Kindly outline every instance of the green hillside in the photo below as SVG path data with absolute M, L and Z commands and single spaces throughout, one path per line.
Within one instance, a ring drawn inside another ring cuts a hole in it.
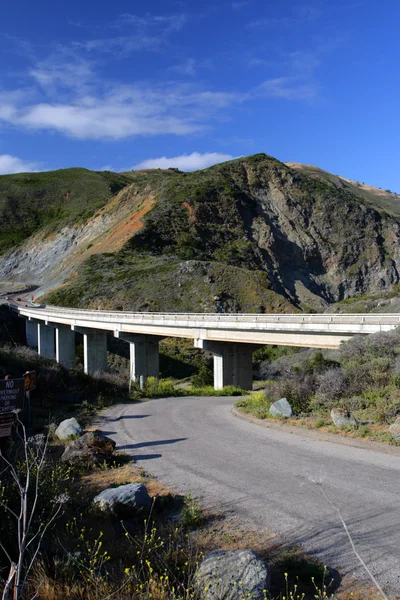
M 335 188 L 349 191 L 356 197 L 377 210 L 396 216 L 400 216 L 400 194 L 388 190 L 384 190 L 359 182 L 354 181 L 332 174 L 312 165 L 302 165 L 294 163 L 287 163 L 287 165 L 303 173 L 312 177 L 332 184 Z
M 340 188 L 328 181 L 291 168 L 264 153 L 231 161 L 192 173 L 182 173 L 176 170 L 150 170 L 127 175 L 138 189 L 145 189 L 157 199 L 144 221 L 144 226 L 115 254 L 92 256 L 69 284 L 47 298 L 49 302 L 71 306 L 87 306 L 141 310 L 262 311 L 279 310 L 323 310 L 330 304 L 358 294 L 381 292 L 398 282 L 397 264 L 399 250 L 398 219 L 374 208 L 346 187 Z
M 87 220 L 114 195 L 125 186 L 130 183 L 130 179 L 125 175 L 108 172 L 95 172 L 80 168 L 72 168 L 49 172 L 33 173 L 26 173 L 0 176 L 0 221 L 2 225 L 0 232 L 0 254 L 21 243 L 28 237 L 42 229 L 50 232 L 59 230 L 66 225 Z

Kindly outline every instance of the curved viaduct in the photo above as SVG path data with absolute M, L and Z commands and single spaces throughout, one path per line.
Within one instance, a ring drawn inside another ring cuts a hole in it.
M 387 331 L 400 325 L 400 315 L 390 314 L 337 315 L 319 314 L 219 314 L 137 313 L 70 309 L 51 306 L 39 307 L 14 305 L 10 307 L 26 320 L 27 345 L 38 348 L 40 356 L 55 359 L 68 368 L 75 363 L 75 333 L 83 334 L 84 356 L 84 369 L 87 374 L 106 369 L 107 349 L 107 333 L 112 335 L 130 344 L 130 379 L 137 381 L 140 377 L 159 376 L 159 359 L 158 344 L 163 337 L 181 337 L 193 339 L 195 347 L 211 351 L 214 356 L 214 388 L 219 389 L 226 385 L 236 385 L 245 389 L 251 389 L 252 371 L 252 353 L 260 345 L 278 345 L 323 348 L 338 348 L 340 344 L 355 335 Z

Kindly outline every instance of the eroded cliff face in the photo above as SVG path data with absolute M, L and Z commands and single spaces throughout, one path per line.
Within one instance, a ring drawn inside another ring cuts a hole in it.
M 49 297 L 50 301 L 72 305 L 149 310 L 188 310 L 193 302 L 196 310 L 244 310 L 248 311 L 301 309 L 324 310 L 332 303 L 361 294 L 378 294 L 392 289 L 399 281 L 400 249 L 400 217 L 373 203 L 373 194 L 369 191 L 368 202 L 348 188 L 288 166 L 266 155 L 256 155 L 218 165 L 197 173 L 181 173 L 177 171 L 147 171 L 129 175 L 133 181 L 84 224 L 68 227 L 49 237 L 40 232 L 3 258 L 0 264 L 0 279 L 12 277 L 43 285 L 43 291 L 64 283 L 57 294 Z M 393 196 L 391 207 L 397 208 Z
M 255 213 L 252 218 L 250 231 L 265 261 L 265 267 L 276 287 L 281 285 L 295 301 L 316 301 L 314 295 L 329 303 L 334 302 L 362 293 L 373 293 L 390 288 L 399 281 L 400 239 L 399 221 L 364 204 L 345 191 L 340 193 L 326 185 L 311 182 L 296 173 L 277 168 L 273 171 L 269 170 L 267 179 L 263 174 L 258 178 L 259 186 L 249 185 L 249 194 L 256 202 Z M 245 167 L 247 180 L 251 181 L 256 178 L 258 169 Z
M 45 231 L 41 231 L 27 239 L 23 245 L 7 253 L 0 258 L 0 280 L 19 281 L 36 284 L 40 286 L 36 294 L 55 288 L 62 283 L 86 260 L 94 254 L 109 252 L 117 252 L 129 238 L 143 227 L 143 218 L 153 205 L 155 199 L 146 187 L 138 189 L 137 185 L 133 184 L 123 189 L 104 207 L 85 223 L 68 226 L 55 233 L 49 234 Z

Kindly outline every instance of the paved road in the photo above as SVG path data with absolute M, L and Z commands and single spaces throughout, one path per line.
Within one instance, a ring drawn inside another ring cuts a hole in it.
M 321 481 L 331 500 L 339 506 L 359 551 L 380 583 L 392 594 L 400 591 L 400 457 L 305 437 L 251 424 L 234 417 L 231 412 L 234 399 L 213 397 L 195 398 L 188 397 L 153 400 L 140 404 L 116 406 L 105 412 L 100 422 L 101 428 L 117 441 L 119 449 L 131 454 L 144 469 L 181 493 L 192 492 L 209 508 L 230 511 L 301 544 L 309 551 L 318 555 L 324 562 L 348 575 L 364 576 L 350 548 L 337 514 L 327 502 L 320 487 L 311 480 Z

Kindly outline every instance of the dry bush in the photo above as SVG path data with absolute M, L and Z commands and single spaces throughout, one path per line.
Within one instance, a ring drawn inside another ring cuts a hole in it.
M 292 407 L 293 411 L 297 414 L 308 411 L 310 406 L 310 401 L 316 390 L 316 381 L 314 375 L 304 375 L 301 373 L 293 373 L 285 377 L 271 383 L 265 390 L 267 400 L 272 403 L 284 397 L 288 399 Z
M 327 408 L 331 408 L 346 392 L 347 386 L 347 380 L 345 375 L 340 368 L 330 368 L 317 376 L 316 382 L 318 387 L 316 393 L 316 402 Z

